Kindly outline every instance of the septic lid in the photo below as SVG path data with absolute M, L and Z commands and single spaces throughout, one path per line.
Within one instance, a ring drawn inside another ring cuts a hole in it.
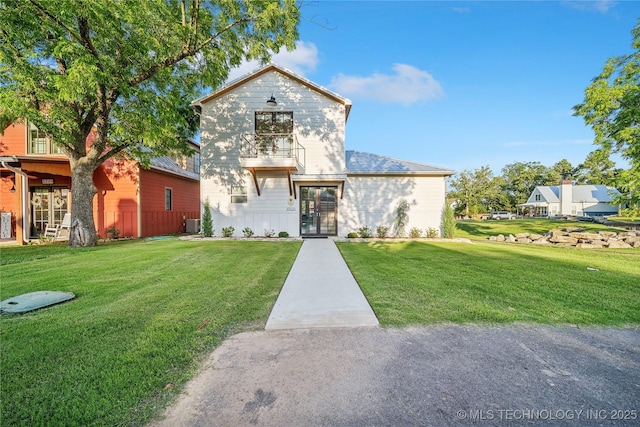
M 0 302 L 0 314 L 4 314 L 23 313 L 59 303 L 75 298 L 75 294 L 70 292 L 52 291 L 38 291 L 20 295 Z

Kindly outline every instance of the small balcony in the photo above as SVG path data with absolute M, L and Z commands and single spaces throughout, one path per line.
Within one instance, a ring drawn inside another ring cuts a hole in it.
M 243 168 L 256 171 L 263 170 L 284 170 L 295 173 L 299 172 L 299 168 L 304 167 L 305 161 L 305 150 L 303 146 L 298 143 L 297 138 L 295 134 L 271 133 L 267 134 L 263 133 L 257 134 L 242 134 L 241 159 L 241 164 Z

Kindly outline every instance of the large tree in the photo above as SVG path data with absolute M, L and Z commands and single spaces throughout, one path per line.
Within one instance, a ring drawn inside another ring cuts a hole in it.
M 640 214 L 640 26 L 640 20 L 632 32 L 633 37 L 632 46 L 634 51 L 628 55 L 616 56 L 607 60 L 602 71 L 585 90 L 585 97 L 583 102 L 574 107 L 574 114 L 583 117 L 586 123 L 592 127 L 595 133 L 595 144 L 600 145 L 604 153 L 619 153 L 629 161 L 631 169 L 621 172 L 623 186 L 620 186 L 623 194 L 619 202 L 625 202 L 636 209 L 636 214 Z
M 549 178 L 549 169 L 539 162 L 515 162 L 505 166 L 502 170 L 504 182 L 505 182 L 504 190 L 509 202 L 510 207 L 514 207 L 518 204 L 525 203 L 536 186 L 547 185 Z
M 490 166 L 484 166 L 480 168 L 472 171 L 466 170 L 455 175 L 449 182 L 450 190 L 447 197 L 455 198 L 457 207 L 456 212 L 465 212 L 465 215 L 475 214 L 482 210 L 486 211 L 493 210 L 498 210 L 504 207 L 505 202 L 501 188 L 503 183 L 500 177 L 494 177 Z
M 215 87 L 224 82 L 230 69 L 246 59 L 258 59 L 265 61 L 282 47 L 293 48 L 296 39 L 299 11 L 295 0 L 9 0 L 0 2 L 0 115 L 24 119 L 33 123 L 58 145 L 69 157 L 72 176 L 72 221 L 69 246 L 94 246 L 97 240 L 92 207 L 96 190 L 92 178 L 94 170 L 108 159 L 122 153 L 140 160 L 174 151 L 188 151 L 185 140 L 195 132 L 195 122 L 189 104 L 206 87 Z

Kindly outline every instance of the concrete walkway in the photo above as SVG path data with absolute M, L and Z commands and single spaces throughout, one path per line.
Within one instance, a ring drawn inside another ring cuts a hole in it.
M 329 239 L 309 239 L 304 241 L 267 322 L 265 329 L 272 330 L 306 328 L 353 327 L 378 326 L 378 320 L 333 241 Z

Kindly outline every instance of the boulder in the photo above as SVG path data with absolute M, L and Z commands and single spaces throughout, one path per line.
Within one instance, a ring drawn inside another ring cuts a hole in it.
M 544 238 L 545 238 L 545 236 L 538 234 L 530 234 L 529 237 L 532 240 L 538 240 Z
M 599 233 L 578 232 L 571 232 L 573 233 L 569 233 L 569 236 L 583 241 L 604 240 L 604 237 L 598 234 Z
M 532 241 L 532 244 L 540 245 L 544 245 L 551 244 L 551 242 L 549 240 L 545 239 L 540 239 Z
M 561 244 L 565 244 L 574 245 L 578 243 L 578 239 L 577 239 L 573 237 L 562 235 L 554 235 L 547 240 L 552 243 Z
M 625 242 L 621 241 L 617 241 L 613 240 L 615 241 L 609 241 L 609 243 L 608 247 L 611 249 L 621 249 L 629 248 L 633 247 L 629 244 Z
M 504 242 L 505 240 L 505 236 L 501 234 L 500 233 L 497 237 L 496 235 L 496 241 L 499 242 Z
M 496 241 L 497 239 L 497 237 L 495 236 L 490 236 L 489 239 L 491 241 Z
M 516 241 L 516 240 L 515 236 L 510 234 L 508 237 L 506 237 L 505 241 L 511 243 L 515 243 Z
M 515 233 L 515 238 L 518 240 L 522 239 L 526 239 L 530 238 L 530 234 L 528 233 L 517 233 L 516 235 Z
M 593 242 L 595 243 L 579 243 L 575 246 L 578 248 L 587 249 L 599 249 L 604 248 L 603 241 L 596 241 L 599 243 Z

